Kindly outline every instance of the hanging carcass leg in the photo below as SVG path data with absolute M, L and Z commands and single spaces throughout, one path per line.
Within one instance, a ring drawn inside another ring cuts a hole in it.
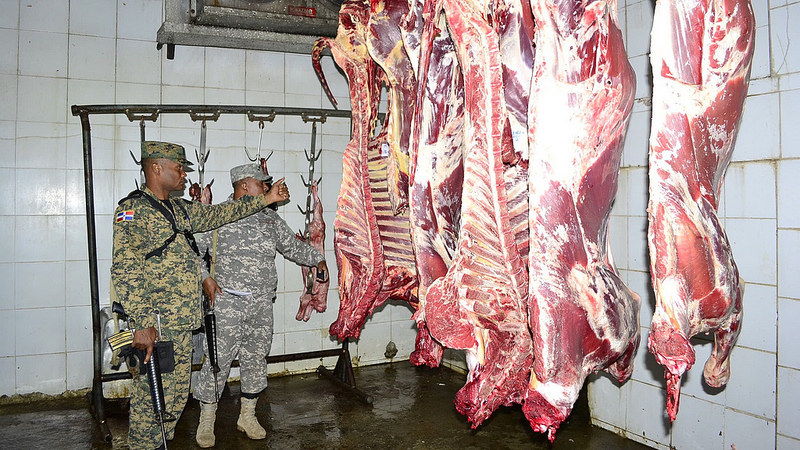
M 648 237 L 652 279 L 657 302 L 648 342 L 650 350 L 664 367 L 667 384 L 667 410 L 672 421 L 678 410 L 681 376 L 695 363 L 695 354 L 689 340 L 694 334 L 715 332 L 715 344 L 704 370 L 705 380 L 710 386 L 721 387 L 729 378 L 729 354 L 739 334 L 743 288 L 728 240 L 717 215 L 720 189 L 730 160 L 747 90 L 754 46 L 755 22 L 749 0 L 712 1 L 680 0 L 659 0 L 655 11 L 651 48 L 654 84 L 649 163 Z

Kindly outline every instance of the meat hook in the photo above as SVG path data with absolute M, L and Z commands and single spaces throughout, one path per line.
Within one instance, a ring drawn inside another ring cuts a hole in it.
M 266 161 L 271 157 L 274 152 L 270 150 L 270 154 L 266 158 L 261 158 L 261 152 L 263 136 L 264 124 L 264 120 L 259 120 L 259 126 L 260 130 L 259 135 L 259 139 L 256 156 L 254 157 L 252 156 L 246 146 L 243 147 L 248 158 L 251 162 L 255 162 L 261 159 L 263 159 L 262 167 L 264 166 Z M 274 118 L 274 111 L 271 116 Z

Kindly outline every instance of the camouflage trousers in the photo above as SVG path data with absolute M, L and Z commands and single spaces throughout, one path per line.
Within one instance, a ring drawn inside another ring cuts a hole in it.
M 175 417 L 175 421 L 165 423 L 166 435 L 169 440 L 173 437 L 177 421 L 180 417 L 188 399 L 190 384 L 192 344 L 190 331 L 181 331 L 162 329 L 162 341 L 171 340 L 174 346 L 175 354 L 175 368 L 173 372 L 162 374 L 162 380 L 166 410 Z M 128 444 L 131 449 L 153 449 L 162 445 L 161 431 L 154 412 L 147 376 L 142 365 L 142 370 L 138 379 L 132 381 L 131 387 Z
M 266 359 L 272 344 L 274 323 L 273 318 L 273 295 L 252 296 L 237 296 L 224 292 L 215 299 L 215 311 L 217 327 L 217 361 L 221 370 L 216 375 L 217 388 L 215 397 L 215 379 L 208 356 L 207 341 L 203 339 L 203 346 L 206 357 L 197 379 L 197 384 L 193 389 L 193 396 L 202 402 L 213 403 L 218 401 L 229 375 L 232 361 L 238 358 L 240 370 L 241 393 L 258 393 L 267 387 L 267 364 Z

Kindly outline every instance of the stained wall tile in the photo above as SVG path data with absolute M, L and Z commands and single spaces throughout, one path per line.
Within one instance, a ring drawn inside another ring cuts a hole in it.
M 66 308 L 65 322 L 66 332 L 66 352 L 87 351 L 92 350 L 92 341 L 93 337 L 92 326 L 92 314 L 90 306 L 79 306 Z
M 15 357 L 0 357 L 0 392 L 7 393 L 6 395 L 12 395 L 15 393 L 16 377 L 15 375 L 16 371 L 16 366 Z
M 39 262 L 35 263 L 15 263 L 15 277 L 14 296 L 17 310 L 25 308 L 44 308 L 63 307 L 65 303 L 65 262 Z M 30 323 L 24 323 L 19 326 L 29 327 Z M 60 320 L 63 325 L 63 313 Z M 46 283 L 42 282 L 47 279 Z
M 746 98 L 740 127 L 733 153 L 733 161 L 739 161 L 758 160 L 777 157 L 780 153 L 779 104 L 779 97 L 777 93 L 752 96 Z
M 780 93 L 781 112 L 780 117 L 780 122 L 781 142 L 785 143 L 781 149 L 781 156 L 784 158 L 800 157 L 800 145 L 795 144 L 800 142 L 800 127 L 795 126 L 797 117 L 800 117 L 800 82 L 799 85 L 794 87 L 794 90 L 785 90 Z
M 800 371 L 792 369 L 778 367 L 778 421 L 777 425 L 778 433 L 791 437 L 795 439 L 800 439 L 800 402 L 795 401 L 800 397 Z
M 123 39 L 117 39 L 116 76 L 117 81 L 126 82 L 148 84 L 159 84 L 161 80 L 161 57 L 160 52 L 156 50 L 155 46 L 152 42 Z
M 630 432 L 647 438 L 668 446 L 670 442 L 670 432 L 666 416 L 664 403 L 665 395 L 662 389 L 635 381 L 631 381 L 631 391 L 628 397 L 626 429 Z
M 15 261 L 24 262 L 63 261 L 65 250 L 65 217 L 58 215 L 43 215 L 41 216 L 16 216 L 15 227 Z
M 0 107 L 0 120 L 8 121 L 13 127 L 13 121 L 17 119 L 18 85 L 18 80 L 16 75 L 10 74 L 0 74 Z M 4 144 L 3 154 L 11 153 L 7 149 L 13 145 L 13 141 L 9 142 L 7 140 Z
M 800 267 L 800 251 L 800 231 L 796 230 L 782 230 L 778 230 L 778 244 L 779 258 L 777 266 L 778 288 L 778 293 L 779 297 L 788 297 L 796 299 L 800 299 L 800 277 L 797 276 L 797 267 Z
M 66 103 L 67 95 L 67 79 L 41 77 L 19 76 L 17 83 L 17 120 L 22 121 L 58 123 L 65 123 L 68 112 Z
M 776 284 L 775 268 L 777 258 L 775 245 L 776 221 L 771 219 L 738 219 L 728 218 L 726 222 L 726 230 L 740 274 L 745 281 L 766 284 Z
M 65 337 L 64 308 L 56 308 L 26 309 L 15 311 L 16 331 L 16 355 L 38 355 L 50 353 L 63 353 L 65 349 Z
M 724 442 L 724 406 L 682 395 L 679 414 L 672 426 L 672 445 L 681 449 L 700 449 L 721 448 Z
M 778 365 L 800 370 L 800 348 L 797 344 L 800 340 L 800 333 L 796 324 L 800 316 L 800 300 L 788 299 L 781 298 L 778 302 Z
M 800 191 L 800 160 L 782 160 L 778 162 L 778 190 L 777 194 L 778 224 L 779 228 L 800 228 L 800 208 L 797 207 L 798 201 L 797 195 Z M 800 108 L 798 111 L 798 117 L 800 117 Z M 800 96 L 798 100 L 800 103 Z
M 60 33 L 65 33 L 68 31 L 69 5 L 69 0 L 53 0 L 46 2 L 21 2 L 19 10 L 19 28 L 22 30 L 30 30 Z
M 24 394 L 34 392 L 40 392 L 46 394 L 59 394 L 64 392 L 66 388 L 66 353 L 54 353 L 29 356 L 16 356 L 16 394 Z
M 0 359 L 4 359 L 7 357 L 11 357 L 15 356 L 15 315 L 13 310 L 9 309 L 0 309 Z
M 0 27 L 5 28 L 11 28 L 15 29 L 19 27 L 19 0 L 0 0 L 0 7 L 5 14 L 0 15 Z
M 25 179 L 28 183 L 33 180 L 41 181 L 49 183 L 63 181 L 52 177 L 58 177 L 62 175 L 57 169 L 63 169 L 66 164 L 66 125 L 59 123 L 31 122 L 18 121 L 16 133 L 17 137 L 16 146 L 16 168 L 21 169 L 26 169 L 25 176 L 31 175 L 35 177 Z M 39 169 L 46 166 L 46 172 L 40 172 L 27 171 L 27 169 Z M 54 186 L 50 185 L 47 189 L 52 190 Z
M 69 30 L 71 34 L 108 37 L 115 37 L 116 33 L 116 14 L 117 4 L 115 1 L 103 0 L 71 0 L 69 3 Z
M 15 29 L 8 29 L 0 28 L 0 54 L 4 55 L 4 57 L 0 59 L 0 73 L 16 75 L 18 70 L 19 31 Z
M 19 31 L 19 75 L 65 78 L 67 74 L 67 61 L 68 57 L 67 46 L 67 34 L 32 31 Z
M 70 352 L 66 353 L 67 364 L 66 373 L 66 388 L 69 390 L 76 390 L 91 387 L 93 375 L 93 356 L 91 351 L 80 351 L 76 352 Z
M 71 35 L 69 41 L 69 76 L 71 80 L 78 79 L 108 81 L 115 81 L 115 62 L 117 47 L 117 42 L 114 38 L 75 35 Z
M 775 435 L 775 430 L 776 426 L 775 422 L 745 414 L 727 408 L 724 413 L 725 420 L 724 439 L 724 448 L 752 449 L 761 448 L 771 441 L 771 437 Z
M 161 25 L 163 14 L 163 3 L 159 0 L 117 0 L 117 37 L 124 39 L 135 39 L 155 42 L 156 33 Z M 185 48 L 181 46 L 181 51 Z
M 775 166 L 770 163 L 734 163 L 729 166 L 726 173 L 725 188 L 725 216 L 730 217 L 763 218 L 776 218 L 776 207 Z
M 726 387 L 727 395 L 727 406 L 769 419 L 775 419 L 776 388 L 775 367 L 777 362 L 774 354 L 738 347 L 732 352 L 731 361 L 731 377 Z
M 19 215 L 43 215 L 64 214 L 65 208 L 65 171 L 60 169 L 18 169 L 16 175 L 16 206 L 15 213 Z
M 209 47 L 205 49 L 205 87 L 243 90 L 245 87 L 245 51 L 239 49 L 217 48 Z
M 736 344 L 770 352 L 774 352 L 776 348 L 776 324 L 778 320 L 777 301 L 777 289 L 773 286 L 753 284 L 745 285 L 743 301 L 744 310 L 741 333 Z
M 800 50 L 797 45 L 791 45 L 792 42 L 797 42 L 800 37 L 800 4 L 795 3 L 782 7 L 773 8 L 770 13 L 771 50 L 773 71 L 779 74 L 791 73 L 800 71 Z

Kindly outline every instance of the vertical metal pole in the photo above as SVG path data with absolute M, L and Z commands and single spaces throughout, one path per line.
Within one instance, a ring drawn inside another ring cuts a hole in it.
M 100 319 L 96 233 L 93 187 L 93 175 L 91 145 L 91 134 L 89 116 L 87 112 L 81 112 L 80 116 L 82 127 L 85 198 L 87 230 L 87 237 L 91 300 L 93 333 L 93 359 L 94 371 L 92 387 L 92 400 L 96 419 L 100 427 L 101 434 L 106 442 L 111 442 L 111 434 L 106 422 L 102 381 L 102 333 Z

